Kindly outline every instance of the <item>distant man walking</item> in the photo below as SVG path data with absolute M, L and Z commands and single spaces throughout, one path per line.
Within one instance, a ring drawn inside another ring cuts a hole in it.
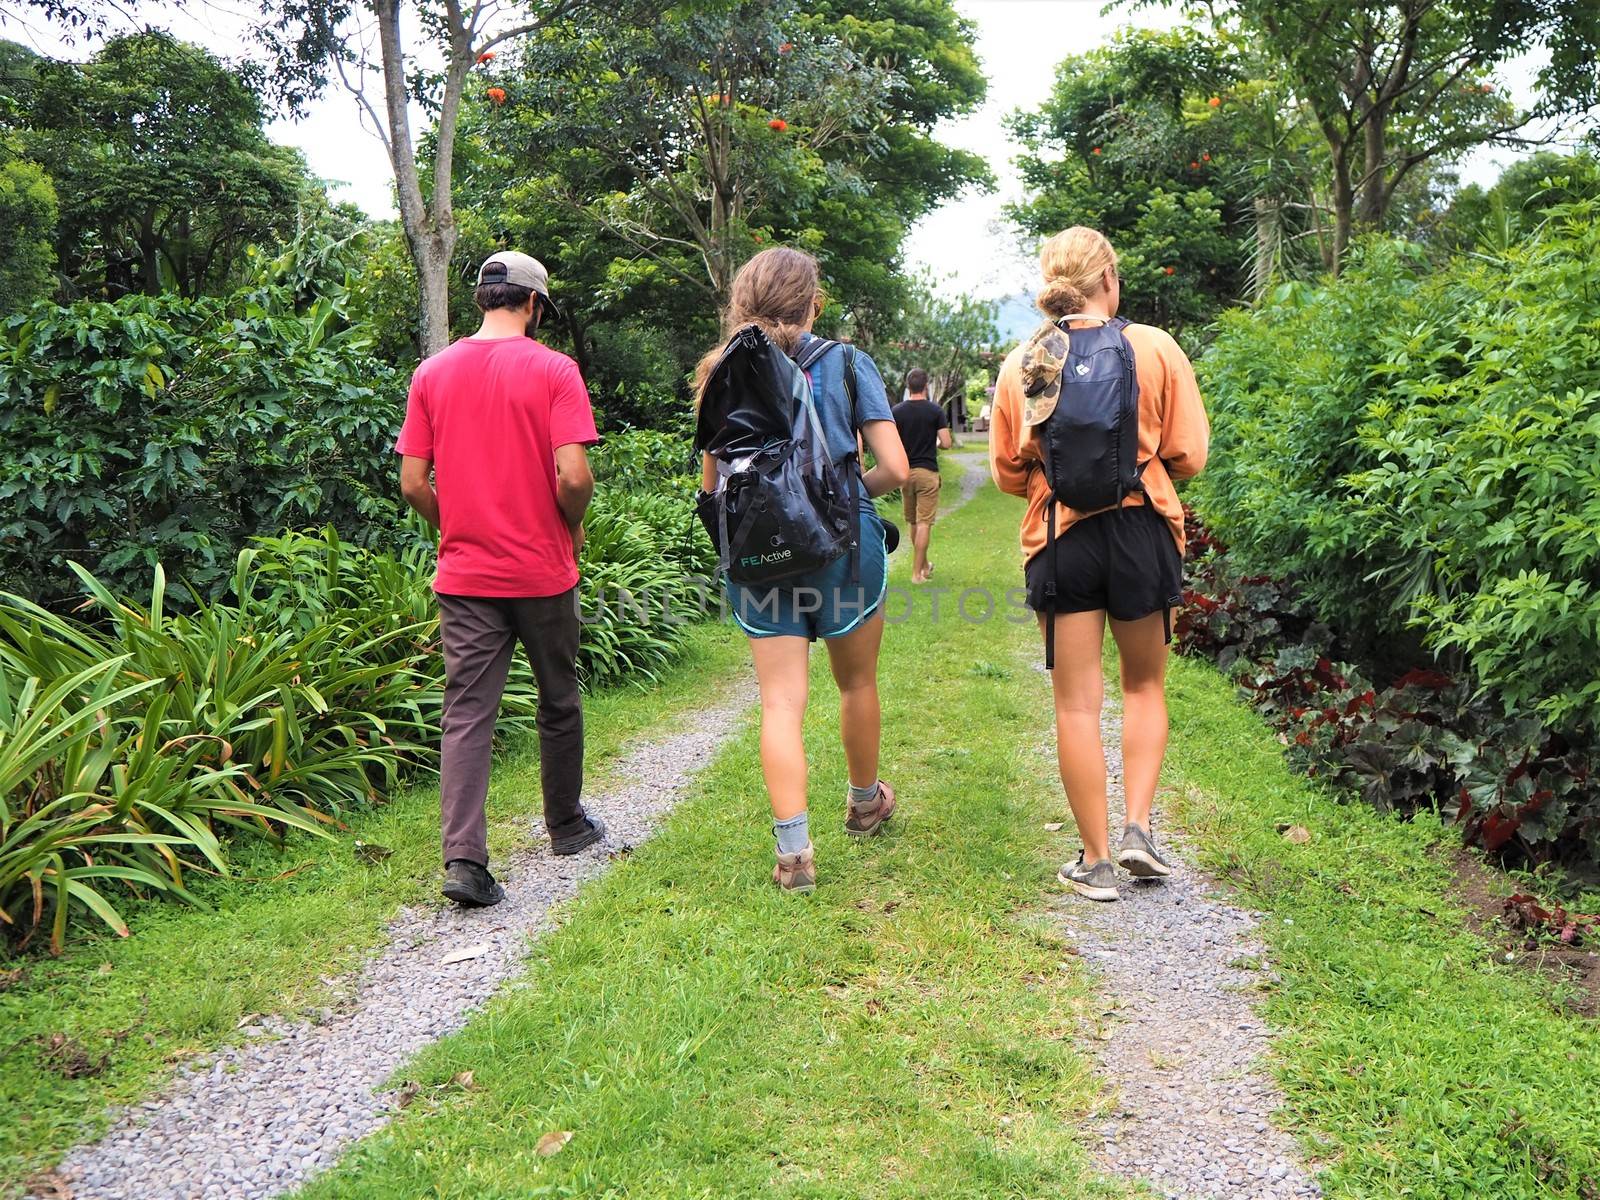
M 933 571 L 928 555 L 932 526 L 936 517 L 941 481 L 938 469 L 938 450 L 952 448 L 952 438 L 948 419 L 941 406 L 928 399 L 928 373 L 918 366 L 907 373 L 906 386 L 909 398 L 894 406 L 892 412 L 909 460 L 911 477 L 902 489 L 904 518 L 910 528 L 914 553 L 912 583 L 926 583 Z
M 401 490 L 407 502 L 441 532 L 434 590 L 439 602 L 446 681 L 442 719 L 441 801 L 445 896 L 466 908 L 493 905 L 505 896 L 489 869 L 485 810 L 495 723 L 516 642 L 520 639 L 536 676 L 544 820 L 555 854 L 573 854 L 602 839 L 605 826 L 582 808 L 583 722 L 576 664 L 580 627 L 576 593 L 583 521 L 594 487 L 585 447 L 599 441 L 588 394 L 575 362 L 533 339 L 543 316 L 554 314 L 545 266 L 525 254 L 504 251 L 489 258 L 480 269 L 474 299 L 482 315 L 481 329 L 422 362 L 413 376 L 405 421 L 395 449 L 401 456 Z

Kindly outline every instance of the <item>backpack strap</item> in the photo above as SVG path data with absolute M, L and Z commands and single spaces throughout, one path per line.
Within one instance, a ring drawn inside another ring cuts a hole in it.
M 859 450 L 850 456 L 850 499 L 851 509 L 855 517 L 855 525 L 851 547 L 851 584 L 858 585 L 860 577 L 860 543 L 861 539 L 860 488 L 862 481 L 860 455 Z M 858 404 L 857 349 L 847 344 L 844 348 L 845 365 L 844 372 L 844 384 L 850 405 L 850 424 L 852 435 L 859 435 Z
M 1045 551 L 1047 573 L 1044 591 L 1045 625 L 1045 671 L 1052 671 L 1054 667 L 1055 633 L 1055 612 L 1053 603 L 1056 597 L 1056 565 L 1055 554 L 1056 532 L 1056 509 L 1058 502 L 1052 489 L 1047 499 L 1046 506 L 1047 541 Z
M 795 359 L 796 363 L 803 371 L 807 371 L 828 352 L 840 343 L 831 340 L 813 336 L 811 341 L 800 355 Z
M 852 345 L 813 336 L 802 354 L 795 359 L 797 366 L 806 372 L 835 347 L 842 347 L 844 356 L 843 381 L 849 404 L 849 425 L 853 436 L 858 432 L 858 400 L 857 349 Z M 859 452 L 852 452 L 847 456 L 850 461 L 849 477 L 850 503 L 855 516 L 855 530 L 852 536 L 850 581 L 853 585 L 860 581 L 860 544 L 861 536 L 860 503 L 861 465 Z

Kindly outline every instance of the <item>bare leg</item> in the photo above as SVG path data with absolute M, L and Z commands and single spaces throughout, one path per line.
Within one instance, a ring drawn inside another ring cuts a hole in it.
M 1168 715 L 1165 697 L 1165 673 L 1168 656 L 1162 614 L 1158 612 L 1133 622 L 1110 621 L 1111 630 L 1119 651 L 1123 697 L 1123 736 L 1124 782 L 1128 821 L 1149 830 L 1149 817 L 1168 738 Z
M 803 723 L 808 693 L 809 641 L 802 637 L 783 636 L 749 639 L 759 685 L 762 717 L 760 746 L 763 771 L 774 817 L 781 821 L 801 814 L 807 807 L 807 768 L 803 740 Z
M 884 624 L 880 611 L 847 635 L 826 640 L 832 672 L 840 691 L 841 703 L 841 733 L 851 784 L 861 788 L 870 787 L 878 781 L 881 730 L 881 712 L 877 684 L 877 670 Z
M 1055 614 L 1055 664 L 1052 672 L 1060 776 L 1084 846 L 1085 861 L 1090 863 L 1109 858 L 1106 769 L 1100 729 L 1104 684 L 1101 659 L 1106 615 L 1103 611 Z M 1041 629 L 1048 616 L 1040 615 Z
M 916 523 L 911 526 L 911 531 L 914 554 L 913 583 L 926 582 L 929 577 L 928 548 L 931 536 L 931 523 Z

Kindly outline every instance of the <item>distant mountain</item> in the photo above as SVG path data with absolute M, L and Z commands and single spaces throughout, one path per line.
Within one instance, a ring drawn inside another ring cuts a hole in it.
M 998 346 L 1004 347 L 1028 337 L 1037 327 L 1042 318 L 1034 303 L 1034 297 L 1028 293 L 1018 293 L 997 301 L 996 326 L 999 337 Z

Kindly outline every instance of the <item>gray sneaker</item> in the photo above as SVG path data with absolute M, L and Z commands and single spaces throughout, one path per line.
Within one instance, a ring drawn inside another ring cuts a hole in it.
M 1115 901 L 1120 899 L 1114 867 L 1109 859 L 1103 859 L 1091 864 L 1085 864 L 1082 851 L 1075 864 L 1064 865 L 1057 874 L 1058 881 L 1087 898 L 1098 901 Z
M 1171 874 L 1171 866 L 1158 852 L 1150 833 L 1136 824 L 1128 823 L 1125 828 L 1117 856 L 1117 863 L 1136 878 L 1161 878 Z

